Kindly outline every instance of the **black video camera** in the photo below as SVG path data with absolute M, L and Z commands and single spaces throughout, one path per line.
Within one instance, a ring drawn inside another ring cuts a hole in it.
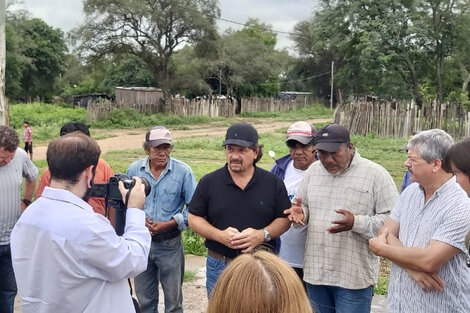
M 119 190 L 119 181 L 123 182 L 125 188 L 129 190 L 133 188 L 135 184 L 135 180 L 131 178 L 125 174 L 119 173 L 109 178 L 108 182 L 103 184 L 94 184 L 91 191 L 91 197 L 98 197 L 112 200 L 117 201 L 122 201 L 122 196 Z M 148 196 L 151 190 L 151 187 L 147 179 L 143 177 L 140 177 L 145 187 L 145 195 Z
M 108 216 L 108 205 L 116 209 L 115 224 L 115 230 L 118 235 L 122 235 L 124 231 L 126 214 L 125 214 L 127 203 L 124 202 L 120 191 L 119 190 L 119 181 L 123 182 L 124 187 L 130 191 L 135 185 L 135 180 L 127 175 L 125 174 L 119 173 L 109 178 L 108 182 L 103 184 L 94 184 L 91 190 L 91 197 L 105 198 L 106 215 Z M 145 177 L 140 177 L 141 181 L 145 188 L 145 196 L 150 195 L 151 187 L 149 182 Z

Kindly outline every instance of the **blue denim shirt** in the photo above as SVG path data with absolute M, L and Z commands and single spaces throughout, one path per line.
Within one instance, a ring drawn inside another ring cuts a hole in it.
M 189 204 L 196 187 L 196 183 L 194 175 L 191 169 L 186 163 L 170 157 L 168 163 L 158 179 L 156 180 L 150 170 L 149 158 L 147 157 L 142 159 L 135 161 L 130 165 L 127 171 L 127 175 L 131 176 L 145 177 L 149 182 L 151 186 L 151 193 L 147 197 L 145 202 L 144 211 L 149 218 L 153 221 L 160 221 L 165 222 L 174 219 L 178 225 L 178 229 L 183 230 L 188 226 L 187 215 L 188 217 L 188 209 L 183 208 Z

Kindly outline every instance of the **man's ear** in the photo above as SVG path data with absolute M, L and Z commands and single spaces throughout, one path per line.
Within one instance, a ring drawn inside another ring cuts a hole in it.
M 443 162 L 441 161 L 443 160 L 435 159 L 432 162 L 433 166 L 432 171 L 435 173 L 439 171 L 442 167 Z
M 84 173 L 86 180 L 87 187 L 90 188 L 92 187 L 92 180 L 94 175 L 93 174 L 93 170 L 94 166 L 92 165 L 91 165 L 85 169 L 84 172 Z

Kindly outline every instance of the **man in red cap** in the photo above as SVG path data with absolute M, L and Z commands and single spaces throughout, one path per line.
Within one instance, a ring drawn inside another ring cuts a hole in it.
M 315 161 L 315 146 L 314 142 L 316 131 L 312 125 L 304 121 L 299 121 L 294 123 L 288 128 L 287 133 L 286 144 L 289 149 L 289 154 L 277 159 L 271 171 L 283 180 L 288 192 L 289 199 L 293 199 L 300 183 L 309 166 Z M 291 266 L 296 272 L 301 280 L 303 280 L 303 267 L 304 249 L 307 232 L 307 228 L 291 226 L 288 231 L 281 235 L 279 243 L 279 256 Z
M 325 313 L 339 312 L 362 313 L 370 312 L 373 288 L 378 278 L 379 259 L 369 250 L 368 239 L 375 237 L 393 207 L 398 196 L 397 188 L 391 176 L 382 166 L 361 157 L 350 140 L 349 130 L 337 124 L 327 124 L 315 136 L 316 148 L 320 162 L 316 162 L 311 165 L 300 184 L 295 201 L 295 205 L 285 213 L 290 213 L 289 219 L 297 223 L 308 225 L 304 262 L 304 278 L 309 298 L 316 312 Z
M 209 297 L 219 276 L 228 263 L 239 254 L 251 251 L 258 245 L 266 245 L 274 250 L 274 239 L 287 230 L 290 224 L 283 211 L 291 206 L 286 189 L 281 179 L 271 173 L 256 166 L 262 155 L 262 146 L 258 144 L 258 133 L 252 125 L 244 123 L 233 124 L 227 131 L 226 138 L 223 143 L 227 162 L 225 166 L 213 172 L 206 175 L 200 180 L 189 206 L 189 225 L 197 233 L 206 238 L 205 244 L 208 249 L 208 255 L 206 263 L 206 289 Z

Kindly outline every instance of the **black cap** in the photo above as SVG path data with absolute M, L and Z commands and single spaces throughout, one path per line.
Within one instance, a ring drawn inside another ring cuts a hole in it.
M 339 148 L 341 144 L 349 145 L 350 141 L 350 135 L 348 130 L 344 126 L 337 124 L 332 123 L 325 126 L 317 133 L 315 138 L 316 144 L 315 149 L 330 152 L 336 152 Z
M 223 142 L 223 146 L 231 144 L 232 145 L 236 145 L 244 147 L 248 147 L 252 146 L 258 142 L 258 134 L 256 130 L 252 125 L 245 123 L 236 123 L 228 128 L 226 135 L 225 141 Z

